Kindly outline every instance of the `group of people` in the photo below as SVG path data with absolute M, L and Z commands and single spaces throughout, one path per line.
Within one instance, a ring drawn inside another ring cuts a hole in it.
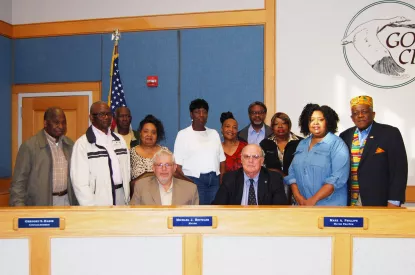
M 217 131 L 206 127 L 209 111 L 209 104 L 204 99 L 194 99 L 189 106 L 189 112 L 192 122 L 190 126 L 179 131 L 176 138 L 173 152 L 159 144 L 165 137 L 163 123 L 152 115 L 148 115 L 140 122 L 137 132 L 131 129 L 131 111 L 126 107 L 119 107 L 114 114 L 117 127 L 112 131 L 110 127 L 114 116 L 106 102 L 99 101 L 91 105 L 89 118 L 92 124 L 74 144 L 66 135 L 66 118 L 62 109 L 55 107 L 49 108 L 44 115 L 44 129 L 23 143 L 19 149 L 10 190 L 10 206 L 94 205 L 98 206 L 113 205 L 274 205 L 381 206 L 399 206 L 405 201 L 408 167 L 406 152 L 401 133 L 396 127 L 374 122 L 373 99 L 368 96 L 357 96 L 350 101 L 351 118 L 355 125 L 337 136 L 338 115 L 332 108 L 309 103 L 305 106 L 297 122 L 304 137 L 293 134 L 291 120 L 287 114 L 279 112 L 273 115 L 270 126 L 264 124 L 268 108 L 261 102 L 253 102 L 248 108 L 250 124 L 239 131 L 237 121 L 231 112 L 222 113 L 220 118 L 223 141 Z

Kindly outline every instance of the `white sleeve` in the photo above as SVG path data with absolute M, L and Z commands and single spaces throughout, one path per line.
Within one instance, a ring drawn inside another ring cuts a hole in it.
M 73 148 L 71 160 L 70 176 L 72 184 L 76 197 L 78 201 L 80 206 L 94 206 L 94 198 L 93 189 L 89 185 L 89 164 L 88 160 L 87 151 L 85 147 L 85 143 L 82 142 L 83 136 L 77 140 Z
M 182 130 L 178 132 L 174 145 L 174 155 L 176 163 L 176 164 L 181 165 L 183 165 L 184 161 L 185 140 L 183 137 L 183 132 Z
M 219 161 L 222 162 L 226 160 L 226 156 L 225 156 L 223 148 L 220 137 L 217 131 L 215 130 L 216 135 L 219 148 Z
M 225 152 L 223 151 L 222 142 L 220 139 L 219 133 L 215 130 L 211 130 L 215 132 L 215 138 L 218 144 L 219 148 L 219 162 L 225 161 L 226 159 Z

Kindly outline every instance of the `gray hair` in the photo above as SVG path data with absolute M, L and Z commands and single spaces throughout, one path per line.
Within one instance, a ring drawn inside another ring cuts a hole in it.
M 162 148 L 163 149 L 161 149 L 155 153 L 152 159 L 152 162 L 155 163 L 156 159 L 157 159 L 161 156 L 170 156 L 172 160 L 173 163 L 175 163 L 175 159 L 174 155 L 170 150 Z
M 249 144 L 247 145 L 242 149 L 241 154 L 244 152 L 245 148 L 249 147 L 249 146 L 253 147 L 257 147 L 260 151 L 261 153 L 261 157 L 265 157 L 265 153 L 261 147 L 259 145 L 255 144 Z

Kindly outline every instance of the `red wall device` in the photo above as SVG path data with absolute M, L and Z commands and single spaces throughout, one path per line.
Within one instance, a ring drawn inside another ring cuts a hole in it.
M 147 76 L 147 86 L 150 87 L 158 87 L 158 76 Z

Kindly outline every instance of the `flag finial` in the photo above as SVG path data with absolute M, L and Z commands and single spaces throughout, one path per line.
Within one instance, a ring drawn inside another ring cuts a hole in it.
M 121 36 L 121 34 L 117 28 L 112 34 L 112 36 L 111 40 L 114 41 L 115 39 L 115 43 L 119 43 L 118 42 Z

